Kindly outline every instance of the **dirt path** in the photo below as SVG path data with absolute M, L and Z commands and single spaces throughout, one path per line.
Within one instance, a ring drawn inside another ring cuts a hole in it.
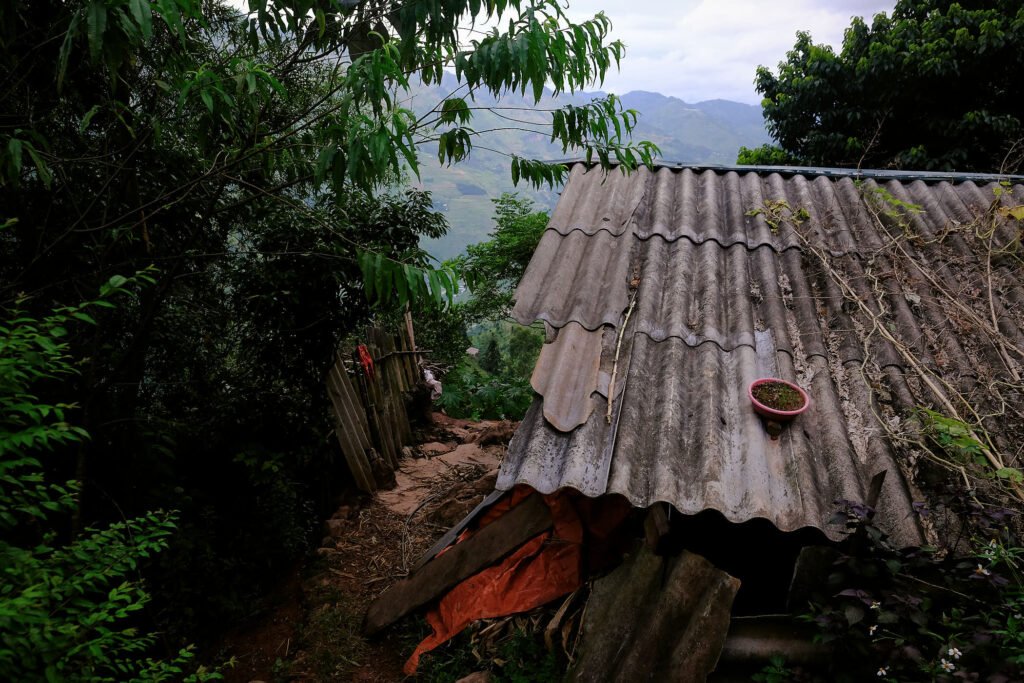
M 401 667 L 422 633 L 422 627 L 408 622 L 392 629 L 381 638 L 368 641 L 360 635 L 361 620 L 369 603 L 394 581 L 407 575 L 423 553 L 493 490 L 496 473 L 514 426 L 507 422 L 484 421 L 473 423 L 435 414 L 435 425 L 423 434 L 420 444 L 412 448 L 396 473 L 396 488 L 357 498 L 339 508 L 325 524 L 322 546 L 297 568 L 271 599 L 274 606 L 264 618 L 228 635 L 223 651 L 237 663 L 224 674 L 229 683 L 304 681 L 342 681 L 387 682 L 404 680 Z

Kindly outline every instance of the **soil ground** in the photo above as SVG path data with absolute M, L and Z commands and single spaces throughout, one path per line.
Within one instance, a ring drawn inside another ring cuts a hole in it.
M 234 666 L 223 670 L 228 683 L 303 681 L 331 681 L 388 682 L 405 680 L 401 667 L 424 632 L 423 624 L 407 619 L 405 624 L 391 629 L 381 638 L 363 639 L 360 628 L 368 604 L 390 584 L 407 575 L 424 552 L 493 490 L 497 470 L 515 425 L 492 421 L 470 422 L 435 413 L 433 425 L 419 433 L 418 444 L 406 450 L 393 489 L 353 498 L 325 522 L 322 545 L 293 571 L 268 602 L 270 606 L 262 618 L 228 633 L 220 650 L 222 660 L 234 658 Z

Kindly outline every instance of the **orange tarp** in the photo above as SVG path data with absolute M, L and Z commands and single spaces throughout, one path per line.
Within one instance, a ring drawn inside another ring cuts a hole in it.
M 632 508 L 624 498 L 616 497 L 590 499 L 571 491 L 562 491 L 543 497 L 552 514 L 553 528 L 527 542 L 499 564 L 485 569 L 454 587 L 426 617 L 433 632 L 419 644 L 404 666 L 405 674 L 415 674 L 421 656 L 452 638 L 473 621 L 527 611 L 570 593 L 582 584 L 584 576 L 584 538 L 604 540 L 623 520 Z M 483 514 L 477 529 L 491 523 L 534 492 L 531 488 L 521 485 Z M 471 533 L 465 532 L 458 540 L 463 541 Z

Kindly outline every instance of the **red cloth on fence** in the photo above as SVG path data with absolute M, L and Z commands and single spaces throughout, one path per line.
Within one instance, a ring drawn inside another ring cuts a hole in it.
M 357 345 L 357 352 L 366 377 L 369 379 L 373 379 L 375 375 L 374 361 L 366 345 Z

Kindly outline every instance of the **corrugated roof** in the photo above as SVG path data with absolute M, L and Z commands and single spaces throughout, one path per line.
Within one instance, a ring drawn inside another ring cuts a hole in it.
M 879 505 L 882 518 L 899 542 L 914 543 L 922 539 L 911 505 L 913 497 L 880 420 L 933 399 L 907 371 L 907 352 L 960 389 L 970 392 L 977 377 L 1015 371 L 992 345 L 971 336 L 938 288 L 960 295 L 964 309 L 995 316 L 1002 334 L 1019 350 L 1024 349 L 1024 291 L 1016 267 L 978 252 L 973 220 L 991 213 L 997 184 L 926 182 L 915 177 L 879 184 L 872 180 L 666 168 L 607 174 L 576 165 L 517 293 L 514 316 L 522 323 L 544 320 L 556 329 L 555 341 L 546 344 L 532 382 L 539 397 L 516 434 L 498 478 L 499 489 L 524 482 L 546 493 L 568 485 L 593 496 L 620 492 L 639 507 L 665 500 L 686 514 L 713 507 L 735 522 L 763 516 L 785 531 L 810 526 L 825 530 L 836 498 L 864 500 L 871 478 L 881 470 L 890 471 Z M 798 381 L 812 396 L 811 409 L 773 441 L 751 409 L 745 392 L 750 381 L 764 375 Z M 606 421 L 608 386 L 623 320 L 633 297 L 636 302 L 621 340 L 611 424 Z M 1010 245 L 1019 237 L 1012 221 L 994 221 L 993 245 Z M 1024 186 L 1006 188 L 1008 200 L 1024 204 Z M 878 334 L 865 310 L 878 315 L 888 334 Z M 894 257 L 895 249 L 913 256 L 915 268 Z M 994 293 L 989 298 L 986 274 L 991 267 Z M 898 210 L 900 221 L 884 215 Z

